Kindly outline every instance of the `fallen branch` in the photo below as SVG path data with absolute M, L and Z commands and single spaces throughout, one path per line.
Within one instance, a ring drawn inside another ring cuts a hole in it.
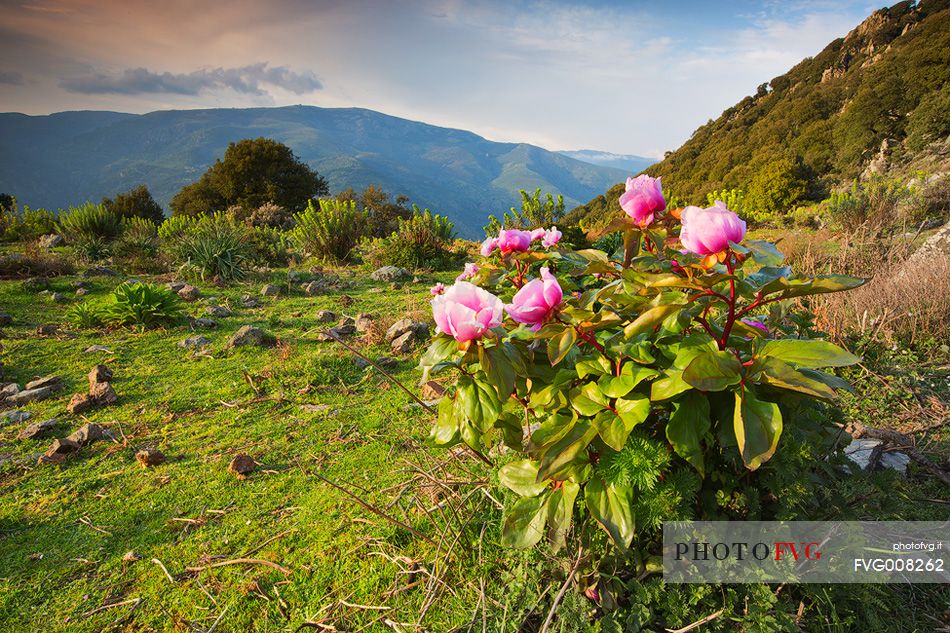
M 132 599 L 126 600 L 105 605 L 99 607 L 83 613 L 81 617 L 85 618 L 97 613 L 116 607 L 135 603 L 137 606 L 142 600 L 142 598 L 134 598 Z
M 292 572 L 288 569 L 270 561 L 261 559 L 241 558 L 216 562 L 201 566 L 193 567 L 187 567 L 185 571 L 192 572 L 197 572 L 213 568 L 230 565 L 239 564 L 257 564 L 271 567 L 279 571 L 285 575 L 290 575 Z
M 151 559 L 151 561 L 159 566 L 162 570 L 170 582 L 174 584 L 175 582 L 174 578 L 170 574 L 167 569 L 159 559 L 155 558 Z
M 950 474 L 921 453 L 913 445 L 913 441 L 905 435 L 891 430 L 868 427 L 858 422 L 851 422 L 849 429 L 851 435 L 856 439 L 863 437 L 867 437 L 880 440 L 891 444 L 905 453 L 912 459 L 941 480 L 945 485 L 950 486 Z
M 559 603 L 563 598 L 573 579 L 582 559 L 583 549 L 579 549 L 577 558 L 568 575 L 555 597 L 552 605 L 539 633 L 546 633 L 552 621 Z
M 682 628 L 674 630 L 672 629 L 666 629 L 667 633 L 686 633 L 695 629 L 702 625 L 711 621 L 720 616 L 725 610 L 721 609 L 713 613 Z

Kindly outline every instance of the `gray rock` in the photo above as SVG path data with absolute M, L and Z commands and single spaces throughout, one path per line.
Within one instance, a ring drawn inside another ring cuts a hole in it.
M 390 282 L 395 282 L 412 278 L 411 272 L 403 268 L 394 266 L 384 266 L 371 273 L 371 279 L 375 281 Z
M 344 322 L 331 329 L 339 336 L 348 336 L 354 334 L 356 331 L 356 327 L 351 318 L 349 322 Z
M 240 453 L 235 456 L 229 464 L 228 471 L 230 472 L 240 479 L 244 479 L 248 475 L 254 471 L 257 465 L 256 461 L 250 456 L 244 453 Z
M 200 290 L 193 286 L 186 284 L 180 288 L 177 293 L 183 300 L 190 301 L 194 301 L 200 297 Z
M 57 334 L 59 331 L 59 326 L 55 324 L 44 324 L 37 327 L 36 331 L 37 335 L 44 336 L 51 336 Z
M 427 323 L 404 318 L 397 321 L 388 328 L 386 334 L 386 339 L 391 342 L 407 333 L 411 333 L 414 340 L 421 341 L 428 339 L 429 335 L 429 327 Z
M 355 319 L 354 323 L 358 332 L 364 333 L 371 328 L 375 320 L 372 314 L 360 313 Z
M 20 390 L 20 386 L 16 383 L 9 382 L 11 383 L 3 383 L 0 387 L 0 401 L 9 397 L 16 395 Z
M 18 433 L 17 438 L 21 440 L 30 440 L 40 438 L 47 434 L 54 429 L 57 424 L 57 419 L 50 419 L 41 422 L 33 423 L 27 426 Z
M 312 281 L 302 285 L 301 287 L 305 294 L 309 296 L 316 296 L 326 292 L 327 288 L 323 282 L 319 281 Z
M 852 439 L 850 444 L 843 449 L 847 458 L 862 470 L 866 470 L 870 463 L 871 456 L 875 448 L 884 443 L 880 440 L 867 438 Z M 906 474 L 907 467 L 910 462 L 910 458 L 907 454 L 897 451 L 883 451 L 880 456 L 880 463 L 881 467 L 894 470 L 901 474 Z
M 136 278 L 128 278 L 124 283 L 128 285 L 135 285 L 142 284 L 141 280 L 140 280 Z
M 89 394 L 95 404 L 104 405 L 114 404 L 117 400 L 117 395 L 112 385 L 108 382 L 100 382 L 90 387 Z
M 178 347 L 183 348 L 193 347 L 200 348 L 211 343 L 210 340 L 202 336 L 192 336 L 178 342 Z
M 231 338 L 227 344 L 227 347 L 235 347 L 251 345 L 272 346 L 276 342 L 274 336 L 257 327 L 245 325 L 240 328 Z
M 83 274 L 84 277 L 101 276 L 118 276 L 117 272 L 107 267 L 101 266 L 93 266 L 85 270 Z
M 75 296 L 79 297 L 87 295 L 89 292 L 87 289 L 83 288 L 77 288 L 75 292 Z
M 33 413 L 26 411 L 15 410 L 11 411 L 7 411 L 0 414 L 0 426 L 2 426 L 11 423 L 22 423 L 31 417 Z
M 260 292 L 262 296 L 276 296 L 280 294 L 280 287 L 274 284 L 267 284 L 262 287 Z
M 54 292 L 50 294 L 50 300 L 55 303 L 62 303 L 68 300 L 65 294 L 58 292 Z
M 255 308 L 260 306 L 258 299 L 248 294 L 242 296 L 240 303 L 243 307 L 248 308 Z
M 147 448 L 138 451 L 135 455 L 136 461 L 144 468 L 160 465 L 166 461 L 166 457 L 160 450 L 152 448 Z
M 13 318 L 11 314 L 5 313 L 0 313 L 0 326 L 10 326 L 13 322 Z
M 111 354 L 112 352 L 110 349 L 103 345 L 97 345 L 93 345 L 85 349 L 85 353 L 90 353 L 101 352 Z
M 24 390 L 29 390 L 46 387 L 51 387 L 55 389 L 63 388 L 63 378 L 60 376 L 51 375 L 36 379 L 35 379 L 25 384 Z
M 391 341 L 391 347 L 394 352 L 399 353 L 410 353 L 413 349 L 414 337 L 412 331 L 408 331 Z
M 222 306 L 208 306 L 205 311 L 211 316 L 219 318 L 224 318 L 232 316 L 233 312 L 229 309 Z
M 204 318 L 196 318 L 191 322 L 194 327 L 210 329 L 215 329 L 219 326 L 218 322 L 212 319 Z
M 167 288 L 176 293 L 177 293 L 188 284 L 184 282 L 180 281 L 171 281 L 166 284 Z
M 72 454 L 78 451 L 82 447 L 76 442 L 65 438 L 54 440 L 45 455 L 49 457 L 56 455 L 61 455 L 63 456 Z
M 87 376 L 90 387 L 98 383 L 107 382 L 113 378 L 113 371 L 107 366 L 103 364 L 98 364 L 93 367 Z
M 80 446 L 85 446 L 93 442 L 112 437 L 110 433 L 97 424 L 93 423 L 85 424 L 64 439 L 77 444 Z
M 73 395 L 66 408 L 69 413 L 76 414 L 82 413 L 90 409 L 94 406 L 95 402 L 89 394 L 82 393 L 78 393 Z
M 23 286 L 28 289 L 33 290 L 41 290 L 49 286 L 49 279 L 42 277 L 31 277 L 23 280 Z
M 388 371 L 395 370 L 398 366 L 398 361 L 390 357 L 382 356 L 375 359 L 376 364 Z
M 40 237 L 37 242 L 41 248 L 53 248 L 63 244 L 63 236 L 56 234 L 48 234 Z
M 302 278 L 301 274 L 297 271 L 288 271 L 287 275 L 287 279 L 289 284 L 297 284 L 301 282 Z
M 81 280 L 75 280 L 71 282 L 70 286 L 75 289 L 88 289 L 88 282 Z
M 412 280 L 413 283 L 423 283 L 424 279 L 418 276 L 414 276 Z
M 43 400 L 53 396 L 56 390 L 50 387 L 44 387 L 40 388 L 24 390 L 7 399 L 16 404 L 24 404 Z
M 319 310 L 316 314 L 316 319 L 318 323 L 328 323 L 336 321 L 338 317 L 336 313 L 329 310 Z

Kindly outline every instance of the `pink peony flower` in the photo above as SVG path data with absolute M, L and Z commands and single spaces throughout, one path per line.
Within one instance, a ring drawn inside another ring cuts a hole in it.
M 443 294 L 445 291 L 445 285 L 441 282 L 437 282 L 434 286 L 430 288 L 430 293 L 434 296 Z
M 501 229 L 497 241 L 498 247 L 503 254 L 514 252 L 521 252 L 529 250 L 532 240 L 532 232 L 516 229 Z
M 765 324 L 758 320 L 749 318 L 740 319 L 741 322 L 747 325 L 758 329 L 765 334 L 769 334 L 769 329 Z
M 463 271 L 456 279 L 456 281 L 461 281 L 465 280 L 470 279 L 475 276 L 479 269 L 478 265 L 472 262 L 466 263 Z
M 538 228 L 531 231 L 531 237 L 532 241 L 536 241 L 543 238 L 546 232 L 544 228 Z
M 555 245 L 560 241 L 562 234 L 557 228 L 556 226 L 553 226 L 545 232 L 542 241 L 542 246 L 549 248 Z
M 446 333 L 460 342 L 464 342 L 480 338 L 491 328 L 501 325 L 503 317 L 504 305 L 500 299 L 485 290 L 465 281 L 460 281 L 448 288 L 444 293 L 433 298 L 431 304 L 438 332 Z
M 662 193 L 661 178 L 655 178 L 645 175 L 641 175 L 636 178 L 627 178 L 625 191 L 619 198 L 620 205 L 626 214 L 631 217 L 638 226 L 644 228 L 653 222 L 655 213 L 662 211 L 666 208 L 666 202 Z
M 710 255 L 719 253 L 728 248 L 730 242 L 739 243 L 743 240 L 746 230 L 746 223 L 726 207 L 721 201 L 717 201 L 714 206 L 704 209 L 693 206 L 686 207 L 682 213 L 682 227 L 680 235 L 680 241 L 687 251 L 700 255 Z
M 489 257 L 492 252 L 498 248 L 498 238 L 487 238 L 482 244 L 480 250 L 480 254 L 485 257 Z
M 562 302 L 563 292 L 556 279 L 550 272 L 548 268 L 541 268 L 541 278 L 530 281 L 515 294 L 510 305 L 506 305 L 505 309 L 512 318 L 517 322 L 532 326 L 533 331 L 539 330 L 545 322 Z

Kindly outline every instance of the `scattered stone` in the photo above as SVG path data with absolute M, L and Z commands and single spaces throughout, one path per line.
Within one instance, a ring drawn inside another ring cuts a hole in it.
M 240 328 L 231 338 L 227 344 L 227 347 L 236 347 L 250 345 L 270 346 L 274 345 L 276 341 L 274 336 L 257 327 L 246 325 Z
M 444 386 L 435 381 L 428 381 L 422 386 L 421 393 L 422 400 L 438 400 L 445 394 L 446 390 Z
M 412 283 L 416 283 L 416 284 L 425 282 L 424 281 L 423 278 L 419 277 L 420 276 L 416 276 L 412 278 Z
M 75 289 L 88 289 L 88 282 L 81 280 L 75 280 L 70 283 L 71 287 Z
M 104 405 L 114 404 L 117 400 L 117 395 L 112 385 L 108 382 L 100 382 L 90 387 L 89 395 L 93 400 L 95 404 Z
M 173 292 L 177 293 L 187 285 L 185 282 L 179 281 L 171 281 L 166 284 L 166 287 Z
M 101 364 L 97 364 L 92 369 L 87 376 L 90 388 L 97 383 L 107 382 L 113 378 L 113 371 L 108 366 Z
M 233 312 L 229 309 L 222 306 L 208 306 L 205 311 L 208 315 L 219 318 L 224 318 L 232 316 Z
M 46 387 L 50 387 L 54 389 L 59 389 L 63 387 L 63 378 L 60 376 L 50 375 L 30 381 L 25 385 L 24 389 L 27 390 L 37 389 Z
M 393 266 L 384 266 L 371 273 L 371 279 L 375 281 L 390 282 L 395 282 L 410 279 L 412 276 L 410 272 L 404 268 Z
M 49 285 L 49 279 L 42 277 L 31 277 L 23 280 L 23 286 L 28 289 L 33 290 L 41 290 L 47 288 Z
M 365 313 L 360 313 L 356 318 L 354 322 L 357 331 L 361 333 L 367 332 L 372 326 L 374 322 L 374 318 L 373 315 Z
M 51 397 L 57 391 L 52 387 L 42 387 L 33 389 L 26 389 L 8 398 L 9 401 L 15 404 L 23 404 L 40 401 Z
M 235 475 L 240 479 L 244 479 L 255 470 L 257 463 L 253 458 L 246 454 L 240 453 L 233 458 L 228 467 L 228 471 Z
M 0 313 L 0 327 L 5 326 L 10 326 L 13 322 L 13 318 L 11 314 L 5 313 Z
M 390 284 L 390 289 L 395 290 L 401 290 L 403 286 L 402 287 L 402 283 L 394 282 Z
M 341 307 L 346 308 L 350 307 L 354 303 L 354 299 L 348 295 L 343 295 L 338 296 L 337 301 Z
M 376 364 L 383 368 L 385 370 L 390 371 L 396 369 L 398 366 L 398 361 L 390 357 L 382 356 L 375 359 Z
M 344 317 L 337 326 L 331 329 L 339 336 L 348 336 L 354 334 L 357 330 L 354 319 L 350 317 Z
M 136 278 L 128 278 L 124 283 L 128 285 L 135 285 L 142 284 L 141 280 L 140 280 Z
M 33 423 L 29 425 L 20 431 L 17 437 L 22 440 L 28 440 L 37 439 L 49 433 L 57 424 L 57 419 L 50 419 L 41 422 Z
M 66 408 L 69 413 L 74 414 L 80 414 L 92 408 L 95 403 L 91 395 L 78 393 L 73 395 Z
M 845 448 L 844 452 L 848 459 L 855 464 L 862 470 L 866 470 L 869 466 L 871 457 L 875 449 L 883 444 L 882 440 L 865 438 L 855 439 Z M 880 455 L 879 463 L 882 468 L 888 468 L 896 471 L 901 474 L 906 474 L 907 467 L 911 460 L 907 454 L 899 451 L 882 451 Z
M 429 327 L 427 323 L 404 318 L 397 321 L 388 328 L 386 334 L 386 339 L 391 342 L 407 333 L 412 334 L 412 340 L 423 341 L 429 338 Z
M 135 454 L 135 458 L 140 465 L 144 468 L 160 465 L 166 461 L 166 457 L 159 449 L 148 448 L 140 450 Z
M 315 280 L 304 284 L 303 283 L 301 287 L 305 294 L 309 296 L 315 296 L 321 294 L 326 291 L 326 286 L 323 282 Z
M 54 292 L 50 294 L 50 301 L 56 303 L 60 303 L 64 302 L 68 299 L 65 294 L 58 292 Z
M 177 343 L 178 347 L 183 348 L 193 347 L 200 348 L 212 343 L 210 340 L 202 336 L 191 336 Z
M 89 291 L 87 289 L 83 288 L 77 288 L 75 292 L 75 296 L 79 297 L 87 295 Z
M 10 382 L 12 383 L 4 383 L 0 388 L 0 401 L 12 396 L 16 395 L 20 390 L 19 384 Z
M 61 439 L 55 439 L 45 454 L 45 456 L 50 457 L 56 455 L 61 455 L 63 456 L 75 453 L 80 449 L 80 445 L 76 442 L 65 438 Z
M 63 244 L 63 236 L 56 234 L 48 234 L 40 237 L 37 241 L 40 248 L 53 248 Z
M 112 436 L 111 434 L 98 424 L 92 423 L 88 423 L 83 425 L 64 439 L 80 446 L 85 446 L 92 443 Z
M 44 336 L 51 336 L 57 334 L 59 331 L 59 326 L 54 324 L 44 324 L 37 327 L 36 331 L 37 335 Z
M 289 284 L 297 284 L 301 282 L 302 278 L 301 274 L 297 271 L 288 271 L 287 275 L 287 279 Z
M 412 332 L 408 331 L 391 341 L 391 349 L 397 353 L 410 353 L 413 349 L 414 336 Z
M 125 562 L 134 562 L 139 560 L 143 557 L 131 550 L 123 554 L 122 560 Z
M 200 290 L 195 287 L 188 284 L 186 284 L 177 291 L 178 296 L 187 301 L 193 301 L 197 300 L 200 296 Z
M 22 423 L 32 416 L 32 412 L 17 410 L 12 411 L 7 411 L 0 414 L 0 426 L 12 423 Z
M 196 318 L 191 321 L 192 326 L 195 327 L 210 329 L 215 329 L 219 326 L 218 322 L 212 319 L 204 318 Z
M 261 292 L 260 292 L 262 296 L 276 296 L 280 294 L 280 287 L 274 284 L 267 284 L 262 287 Z
M 99 276 L 118 276 L 118 273 L 111 269 L 107 267 L 101 266 L 93 266 L 85 270 L 83 274 L 84 277 Z
M 318 323 L 328 323 L 336 321 L 338 317 L 337 313 L 327 310 L 319 310 L 316 314 L 316 319 Z
M 255 308 L 260 306 L 260 302 L 254 297 L 248 294 L 244 294 L 241 299 L 241 305 L 246 308 Z
M 113 352 L 110 349 L 103 345 L 97 345 L 93 345 L 85 349 L 85 353 L 89 353 L 102 352 L 110 354 Z
M 367 293 L 376 294 L 382 293 L 386 291 L 382 288 L 376 287 L 374 287 L 367 290 Z

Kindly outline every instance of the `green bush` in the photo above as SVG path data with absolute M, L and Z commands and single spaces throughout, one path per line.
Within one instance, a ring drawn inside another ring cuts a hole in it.
M 181 266 L 183 272 L 205 279 L 238 280 L 245 277 L 247 267 L 251 262 L 253 254 L 247 239 L 247 230 L 243 225 L 237 224 L 225 216 L 209 216 L 198 222 L 196 226 L 168 244 L 173 257 Z
M 142 283 L 125 283 L 118 286 L 111 296 L 111 301 L 102 310 L 102 320 L 109 325 L 151 327 L 173 322 L 181 318 L 183 314 L 179 298 L 170 290 L 165 287 Z
M 357 210 L 355 202 L 341 202 L 337 200 L 320 200 L 316 206 L 311 201 L 303 212 L 296 214 L 294 218 L 296 225 L 291 234 L 292 239 L 298 248 L 311 255 L 344 262 L 350 258 L 351 252 L 363 236 L 366 226 L 366 214 Z
M 801 200 L 805 199 L 809 189 L 809 181 L 804 168 L 800 162 L 787 159 L 780 159 L 767 164 L 753 175 L 743 199 L 743 207 L 746 217 L 759 223 L 775 221 L 781 214 L 791 210 Z
M 172 242 L 186 235 L 195 231 L 201 223 L 211 216 L 174 215 L 165 219 L 158 227 L 158 236 L 164 242 Z
M 150 220 L 134 216 L 122 220 L 123 228 L 122 235 L 116 242 L 114 249 L 115 255 L 130 257 L 140 256 L 155 257 L 158 252 L 158 226 Z
M 491 237 L 498 234 L 499 230 L 503 228 L 534 229 L 558 224 L 565 215 L 564 198 L 559 193 L 556 199 L 552 194 L 547 193 L 543 201 L 541 197 L 542 191 L 540 187 L 535 190 L 534 195 L 530 195 L 524 190 L 519 190 L 521 197 L 521 210 L 511 207 L 510 212 L 505 213 L 501 222 L 493 215 L 489 215 L 489 223 L 484 228 L 487 237 Z
M 88 236 L 84 235 L 75 236 L 71 241 L 74 255 L 79 261 L 86 262 L 94 262 L 103 260 L 112 256 L 112 243 L 101 237 L 92 235 Z
M 68 241 L 72 243 L 79 240 L 97 238 L 105 242 L 109 242 L 115 239 L 121 234 L 122 228 L 121 219 L 101 204 L 97 205 L 88 202 L 79 207 L 70 207 L 68 211 L 61 212 L 57 219 L 58 229 Z
M 912 191 L 898 180 L 881 176 L 877 176 L 865 182 L 854 181 L 850 190 L 832 193 L 825 203 L 830 219 L 849 232 L 863 226 L 873 230 L 880 230 L 896 227 L 908 217 L 902 213 L 901 205 L 911 199 Z
M 428 209 L 422 212 L 415 208 L 413 216 L 407 219 L 399 219 L 399 229 L 387 238 L 373 240 L 366 245 L 366 258 L 375 266 L 391 265 L 409 268 L 426 268 L 441 269 L 454 265 L 458 257 L 450 251 L 450 246 L 455 237 L 454 226 L 446 217 L 431 213 Z
M 287 234 L 279 229 L 264 225 L 250 227 L 247 232 L 247 237 L 254 261 L 260 265 L 273 266 L 283 266 L 287 265 L 291 257 L 290 249 L 291 243 Z
M 54 233 L 56 229 L 56 216 L 46 209 L 32 209 L 28 206 L 24 206 L 22 212 L 18 210 L 15 199 L 12 199 L 11 204 L 0 207 L 0 238 L 4 241 L 29 241 L 34 240 L 43 235 Z
M 88 301 L 72 305 L 67 311 L 65 315 L 66 321 L 73 326 L 80 329 L 92 329 L 100 327 L 104 324 L 104 315 L 102 310 Z

